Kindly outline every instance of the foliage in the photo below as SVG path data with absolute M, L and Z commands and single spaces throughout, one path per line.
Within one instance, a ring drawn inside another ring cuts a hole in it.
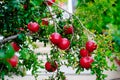
M 76 15 L 80 18 L 87 28 L 99 35 L 99 33 L 102 34 L 109 36 L 110 34 L 112 37 L 113 38 L 108 37 L 109 40 L 110 38 L 112 42 L 108 42 L 108 43 L 112 43 L 113 45 L 114 46 L 109 49 L 113 49 L 111 51 L 107 50 L 108 51 L 103 53 L 109 54 L 109 56 L 113 55 L 110 53 L 114 53 L 114 56 L 120 59 L 120 55 L 119 50 L 120 48 L 119 43 L 120 39 L 119 37 L 120 33 L 119 28 L 120 27 L 119 23 L 120 19 L 119 21 L 120 14 L 119 16 L 120 3 L 119 5 L 120 1 L 118 0 L 79 0 L 78 5 L 76 12 Z M 98 60 L 100 59 L 101 60 L 104 58 L 99 56 L 94 57 Z M 102 39 L 99 38 L 99 40 L 104 40 L 104 44 L 103 42 L 104 45 L 106 41 L 107 43 L 107 39 L 105 40 L 101 37 Z M 103 52 L 103 50 L 99 51 L 101 49 L 96 50 L 98 51 L 97 53 Z M 98 70 L 99 72 L 104 71 L 99 68 Z M 102 64 L 104 63 L 99 63 L 101 64 L 100 65 L 97 63 L 100 67 L 101 65 Z M 105 49 L 109 46 L 106 46 L 107 47 L 103 49 Z M 102 56 L 102 54 L 97 54 L 100 55 Z M 105 35 L 104 37 L 106 37 Z M 108 45 L 110 46 L 112 45 Z M 95 72 L 94 70 L 93 72 Z M 100 74 L 101 76 L 101 73 Z
M 104 70 L 111 70 L 115 69 L 114 63 L 112 66 L 108 64 L 107 60 L 110 60 L 111 64 L 113 62 L 112 49 L 112 40 L 111 35 L 96 35 L 92 33 L 87 29 L 84 26 L 81 21 L 82 20 L 83 22 L 88 28 L 92 26 L 92 28 L 98 30 L 102 30 L 98 28 L 98 27 L 93 26 L 99 23 L 98 21 L 102 21 L 100 22 L 102 26 L 104 24 L 100 17 L 98 13 L 96 16 L 95 12 L 86 17 L 85 15 L 80 13 L 80 21 L 78 17 L 73 14 L 69 13 L 72 16 L 64 20 L 62 12 L 66 11 L 61 9 L 58 5 L 54 4 L 50 7 L 44 0 L 6 0 L 1 3 L 0 4 L 0 33 L 4 38 L 4 39 L 0 41 L 1 42 L 0 49 L 0 65 L 1 69 L 0 73 L 0 77 L 4 80 L 4 75 L 12 75 L 14 74 L 24 76 L 26 71 L 31 70 L 33 75 L 35 76 L 35 79 L 38 75 L 38 69 L 40 68 L 44 68 L 43 61 L 44 60 L 38 60 L 38 55 L 33 53 L 34 48 L 36 48 L 34 42 L 38 40 L 42 43 L 43 41 L 46 46 L 48 42 L 50 44 L 49 37 L 52 33 L 56 32 L 61 33 L 62 37 L 67 38 L 70 42 L 70 48 L 67 50 L 62 50 L 60 49 L 55 45 L 51 43 L 51 49 L 50 54 L 46 54 L 47 60 L 48 61 L 56 61 L 58 64 L 58 68 L 55 75 L 54 75 L 48 78 L 54 80 L 65 80 L 66 77 L 65 77 L 64 73 L 60 71 L 60 67 L 63 65 L 69 66 L 76 70 L 76 73 L 79 73 L 85 69 L 81 67 L 79 61 L 81 57 L 79 51 L 81 48 L 85 47 L 85 43 L 89 40 L 91 39 L 95 40 L 98 46 L 97 50 L 91 53 L 91 54 L 94 59 L 94 63 L 92 64 L 92 68 L 90 68 L 92 74 L 96 74 L 97 77 L 96 80 L 104 80 L 106 76 L 103 73 Z M 9 63 L 6 60 L 12 56 L 8 54 L 8 49 L 10 54 L 13 54 L 18 55 L 19 59 L 19 63 L 16 68 L 11 67 Z M 30 31 L 27 27 L 28 22 L 36 22 L 39 24 L 40 28 L 38 32 L 34 33 Z M 72 34 L 65 34 L 64 31 L 64 26 L 66 25 L 72 25 L 74 28 L 74 33 Z M 15 53 L 14 52 L 10 45 L 11 42 L 15 42 L 19 44 L 20 48 L 19 52 Z M 92 19 L 94 19 L 89 17 L 92 16 L 95 15 L 95 17 L 98 17 L 96 23 L 91 25 L 91 22 L 89 25 L 87 21 Z M 48 25 L 44 25 L 42 24 L 42 20 L 43 18 L 47 18 L 49 23 Z M 89 9 L 94 9 L 93 5 L 89 5 Z M 82 11 L 87 11 L 86 8 L 80 8 L 84 10 Z M 84 7 L 88 4 L 90 4 L 91 3 L 87 3 L 87 4 L 82 6 Z M 111 4 L 115 2 L 110 0 Z M 10 57 L 3 57 L 7 55 Z M 96 1 L 96 2 L 101 3 L 100 1 Z M 100 10 L 100 13 L 102 13 L 102 10 Z M 100 6 L 104 6 L 104 3 L 103 5 Z M 110 4 L 105 4 L 108 5 Z M 87 19 L 89 20 L 84 20 Z M 102 31 L 97 31 L 100 32 Z M 10 47 L 9 49 L 7 48 Z
M 97 76 L 96 80 L 103 80 L 108 76 L 102 72 L 106 71 L 104 70 L 113 70 L 114 69 L 115 71 L 116 67 L 113 62 L 112 64 L 111 62 L 115 61 L 114 60 L 114 57 L 112 52 L 113 52 L 112 40 L 112 36 L 110 35 L 99 35 L 98 37 L 97 35 L 96 41 L 100 41 L 97 43 L 99 47 L 98 48 L 95 54 L 98 54 L 94 56 L 95 61 L 94 62 L 93 64 L 91 73 L 94 74 L 96 74 L 96 78 Z M 110 60 L 110 64 L 108 64 L 108 63 Z M 104 45 L 107 44 L 109 45 Z
M 120 1 L 118 0 L 79 0 L 78 5 L 78 7 L 76 11 L 77 16 L 79 16 L 82 21 L 86 26 L 88 28 L 92 30 L 95 30 L 97 34 L 98 33 L 109 34 L 105 31 L 108 29 L 112 32 L 113 40 L 116 44 L 114 45 L 115 50 L 114 52 L 118 53 L 119 56 L 119 47 L 120 49 L 119 45 L 120 39 L 119 37 L 120 33 L 120 23 L 119 25 L 120 18 L 119 20 L 120 14 L 119 16 L 120 3 L 119 5 Z

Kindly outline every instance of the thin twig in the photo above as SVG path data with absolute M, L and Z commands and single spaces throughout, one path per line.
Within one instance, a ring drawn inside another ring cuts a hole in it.
M 47 7 L 53 20 L 53 21 L 55 28 L 55 32 L 57 32 L 57 28 L 59 28 L 62 32 L 62 29 L 56 24 L 57 22 L 53 16 L 54 16 L 56 15 L 52 14 L 52 11 L 51 11 L 49 6 L 47 2 L 45 1 L 47 0 L 44 0 L 46 5 L 47 5 Z M 52 1 L 51 0 L 51 2 L 52 2 Z
M 0 70 L 0 74 L 4 66 L 3 64 Z
M 72 42 L 75 35 L 74 36 L 74 31 L 72 35 L 71 42 Z
M 77 16 L 73 15 L 79 22 L 81 24 L 82 28 L 95 37 L 96 37 L 94 33 L 90 32 L 83 24 L 79 18 Z
M 55 27 L 55 32 L 57 32 L 57 29 L 54 17 L 53 16 L 52 12 L 49 7 L 48 3 L 44 0 L 46 5 L 47 5 L 47 7 L 53 20 L 53 23 Z
M 72 35 L 71 42 L 73 41 L 75 35 L 74 30 L 74 26 L 72 25 L 73 27 L 73 31 Z M 71 19 L 72 19 L 71 15 L 70 18 Z M 71 20 L 72 24 L 74 24 L 73 23 Z

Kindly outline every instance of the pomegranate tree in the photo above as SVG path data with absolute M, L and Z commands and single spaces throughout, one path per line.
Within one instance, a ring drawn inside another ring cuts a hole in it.
M 36 79 L 41 69 L 42 69 L 49 73 L 49 72 L 53 72 L 54 73 L 52 77 L 49 77 L 50 80 L 66 80 L 67 78 L 64 73 L 60 69 L 61 66 L 64 65 L 68 67 L 72 67 L 76 72 L 78 74 L 85 69 L 90 70 L 92 74 L 96 75 L 97 76 L 96 80 L 105 80 L 105 74 L 103 74 L 104 69 L 105 70 L 110 70 L 115 69 L 114 63 L 111 67 L 108 63 L 107 59 L 111 61 L 111 63 L 113 63 L 112 44 L 112 39 L 110 33 L 105 35 L 100 34 L 95 34 L 87 29 L 88 25 L 83 24 L 82 20 L 84 19 L 78 17 L 74 14 L 70 13 L 69 12 L 58 5 L 59 1 L 55 0 L 2 0 L 0 3 L 0 36 L 3 36 L 0 40 L 0 79 L 4 80 L 4 76 L 6 75 L 10 75 L 14 74 L 24 76 L 27 70 L 30 70 L 32 75 L 34 75 Z M 40 42 L 44 43 L 44 46 L 49 45 L 51 46 L 50 52 L 45 54 L 44 53 L 35 53 L 34 49 L 37 48 L 36 42 Z M 69 18 L 64 19 L 63 16 L 63 12 L 67 12 L 70 16 Z M 46 61 L 41 58 L 38 59 L 38 56 L 45 56 Z

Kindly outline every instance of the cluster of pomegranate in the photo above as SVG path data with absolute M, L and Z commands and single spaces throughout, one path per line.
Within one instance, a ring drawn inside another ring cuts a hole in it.
M 93 52 L 97 47 L 96 43 L 94 41 L 90 40 L 91 41 L 87 41 L 86 44 L 85 48 L 82 48 L 80 51 L 80 55 L 81 57 L 79 63 L 80 61 L 80 66 L 83 68 L 87 69 L 91 68 L 91 65 L 94 61 L 92 57 L 91 56 L 91 52 Z M 58 47 L 58 48 L 62 50 L 66 50 L 69 49 L 70 45 L 70 41 L 66 38 L 62 38 L 61 34 L 60 34 L 56 32 L 55 32 L 51 34 L 49 40 L 50 38 L 51 43 Z M 57 68 L 58 66 L 55 60 L 54 62 L 47 61 L 45 64 L 45 69 L 49 72 L 54 72 Z M 34 33 L 39 31 L 40 26 L 39 25 L 37 22 L 29 22 L 27 26 L 30 31 Z M 74 33 L 74 29 L 73 26 L 69 26 L 65 25 L 63 28 L 64 33 L 67 34 L 72 34 Z M 42 21 L 42 25 L 46 25 L 46 27 L 49 23 L 47 18 L 43 18 Z M 54 0 L 48 0 L 47 3 L 49 6 L 53 6 L 51 5 L 56 1 Z
M 55 32 L 50 35 L 50 39 L 51 43 L 55 45 L 62 50 L 66 50 L 69 49 L 70 45 L 70 41 L 66 38 L 62 38 L 62 36 L 58 33 Z M 56 71 L 57 67 L 58 69 L 58 63 L 57 65 L 56 61 L 52 62 L 52 63 L 48 61 L 45 63 L 45 68 L 48 72 L 52 72 Z M 73 32 L 73 27 L 72 26 L 68 27 L 64 26 L 64 30 L 63 30 L 65 34 L 72 34 Z
M 60 34 L 56 32 L 55 32 L 51 34 L 49 40 L 50 38 L 51 43 L 55 45 L 60 49 L 62 50 L 66 50 L 69 49 L 70 45 L 70 41 L 66 38 L 62 38 L 61 34 Z M 38 23 L 36 22 L 30 22 L 30 24 L 29 22 L 27 26 L 29 30 L 30 31 L 33 33 L 38 32 L 40 27 Z M 57 64 L 55 61 L 54 64 L 51 64 L 51 62 L 46 62 L 45 66 L 46 70 L 50 72 L 54 72 L 57 68 Z M 73 26 L 66 26 L 66 24 L 63 28 L 63 32 L 66 34 L 73 34 L 74 31 Z M 46 27 L 49 23 L 47 19 L 48 18 L 43 18 L 42 21 L 42 25 L 46 25 Z
M 83 47 L 80 51 L 80 55 L 81 57 L 79 63 L 80 61 L 80 66 L 83 68 L 87 69 L 91 68 L 91 64 L 95 61 L 94 60 L 91 56 L 91 52 L 93 52 L 97 47 L 97 45 L 94 41 L 90 40 L 86 42 L 86 45 L 84 49 Z
M 58 48 L 62 49 L 60 50 L 65 50 L 69 49 L 70 45 L 70 41 L 66 38 L 62 38 L 62 36 L 58 33 L 54 32 L 56 33 L 52 33 L 50 36 L 50 40 L 53 44 L 58 46 Z

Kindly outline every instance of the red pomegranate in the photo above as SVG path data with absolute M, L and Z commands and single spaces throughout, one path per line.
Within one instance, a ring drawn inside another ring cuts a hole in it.
M 45 68 L 48 72 L 52 72 L 56 71 L 56 70 L 58 67 L 57 63 L 55 61 L 52 63 L 48 61 L 45 63 Z
M 80 50 L 80 54 L 82 58 L 83 57 L 90 56 L 90 55 L 89 51 L 83 48 Z
M 16 42 L 12 42 L 11 44 L 13 48 L 16 52 L 19 51 L 20 48 Z
M 13 57 L 7 60 L 9 64 L 13 67 L 16 67 L 18 63 L 18 58 L 15 54 Z
M 80 66 L 83 68 L 87 69 L 91 68 L 91 65 L 94 61 L 92 57 L 88 56 L 86 57 L 84 57 L 80 58 Z
M 90 40 L 86 42 L 86 48 L 89 52 L 93 52 L 97 47 L 97 44 L 92 40 Z
M 65 50 L 69 49 L 70 45 L 70 41 L 66 38 L 62 38 L 59 44 L 58 43 L 58 48 L 62 49 L 60 50 Z
M 30 24 L 29 22 L 27 26 L 30 31 L 34 33 L 34 32 L 38 32 L 39 30 L 39 24 L 36 22 L 30 22 Z
M 47 4 L 50 6 L 52 6 L 52 4 L 56 1 L 54 0 L 47 0 Z
M 47 18 L 43 18 L 42 21 L 42 25 L 44 25 L 48 26 L 49 23 Z
M 115 60 L 118 65 L 119 67 L 120 65 L 120 60 L 116 58 L 115 59 Z
M 60 34 L 55 32 L 56 33 L 52 33 L 50 36 L 50 41 L 54 44 L 56 45 L 60 43 L 62 38 L 62 36 Z
M 64 33 L 67 34 L 73 34 L 74 33 L 74 29 L 73 26 L 64 26 Z

